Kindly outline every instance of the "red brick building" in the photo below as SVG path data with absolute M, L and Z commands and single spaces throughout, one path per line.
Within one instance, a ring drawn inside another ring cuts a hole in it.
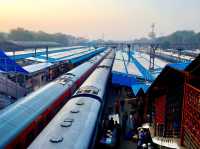
M 187 147 L 185 148 L 198 149 L 200 146 L 200 57 L 199 55 L 186 69 L 187 72 L 186 77 L 187 79 L 184 85 L 184 92 L 183 105 L 182 118 L 181 137 L 181 144 L 185 146 Z
M 200 55 L 194 61 L 184 68 L 184 64 L 178 65 L 173 64 L 165 67 L 161 73 L 153 83 L 150 87 L 147 93 L 145 102 L 145 116 L 150 113 L 155 130 L 155 135 L 157 136 L 171 138 L 180 138 L 182 145 L 186 146 L 186 148 L 197 148 L 200 144 Z

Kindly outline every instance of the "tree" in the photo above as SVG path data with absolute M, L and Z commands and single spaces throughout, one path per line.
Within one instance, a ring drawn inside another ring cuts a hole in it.
M 3 41 L 7 39 L 7 34 L 2 32 L 0 32 L 0 41 Z
M 57 42 L 67 46 L 70 45 L 79 44 L 83 42 L 86 42 L 87 40 L 83 38 L 77 37 L 71 36 L 73 35 L 68 35 L 61 33 L 50 34 L 45 32 L 41 31 L 36 32 L 27 30 L 19 27 L 20 28 L 12 29 L 10 32 L 7 36 L 8 36 L 7 40 L 24 41 L 40 41 Z M 0 33 L 0 40 L 6 39 L 3 37 L 4 33 Z
M 16 29 L 12 29 L 9 34 L 8 37 L 9 39 L 19 41 L 30 41 L 34 40 L 34 38 L 33 33 L 29 31 L 22 28 L 18 28 Z

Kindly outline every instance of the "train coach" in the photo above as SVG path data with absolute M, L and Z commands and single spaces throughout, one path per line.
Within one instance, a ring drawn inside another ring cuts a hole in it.
M 105 51 L 86 62 L 73 69 L 67 73 L 63 75 L 54 81 L 48 84 L 27 96 L 14 103 L 8 107 L 1 113 L 0 118 L 0 148 L 6 148 L 10 149 L 17 148 L 17 149 L 26 148 L 47 124 L 57 112 L 60 109 L 73 93 L 91 73 L 97 66 L 105 57 L 109 52 L 109 50 L 105 50 Z
M 28 148 L 31 149 L 41 149 L 45 148 L 50 149 L 83 149 L 92 148 L 94 144 L 102 111 L 105 103 L 104 98 L 108 81 L 114 58 L 114 52 L 111 52 L 97 67 L 93 73 L 89 77 L 81 86 L 72 97 L 45 128 L 32 143 Z

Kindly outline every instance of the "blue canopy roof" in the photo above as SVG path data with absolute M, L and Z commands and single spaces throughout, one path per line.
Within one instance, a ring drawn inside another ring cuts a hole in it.
M 184 70 L 191 62 L 183 62 L 179 63 L 172 63 L 167 65 L 169 66 L 176 69 L 180 70 Z
M 133 53 L 131 56 L 131 57 L 133 61 L 133 62 L 143 75 L 145 79 L 146 80 L 153 81 L 155 79 L 152 74 L 151 74 L 149 70 L 145 69 L 143 65 L 137 60 L 133 57 Z
M 142 84 L 136 84 L 132 85 L 132 90 L 135 96 L 136 95 L 137 95 L 140 89 L 142 89 L 144 92 L 145 94 L 148 89 L 150 85 L 151 84 L 140 83 Z
M 13 60 L 8 57 L 4 52 L 4 51 L 0 49 L 0 70 L 6 72 L 15 72 L 20 73 L 27 74 L 29 73 L 25 70 Z

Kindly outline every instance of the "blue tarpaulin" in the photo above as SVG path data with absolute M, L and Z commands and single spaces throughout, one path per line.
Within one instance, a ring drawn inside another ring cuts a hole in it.
M 27 74 L 29 73 L 25 70 L 13 60 L 8 57 L 4 52 L 3 50 L 0 50 L 0 70 L 6 72 L 11 72 L 20 73 Z

